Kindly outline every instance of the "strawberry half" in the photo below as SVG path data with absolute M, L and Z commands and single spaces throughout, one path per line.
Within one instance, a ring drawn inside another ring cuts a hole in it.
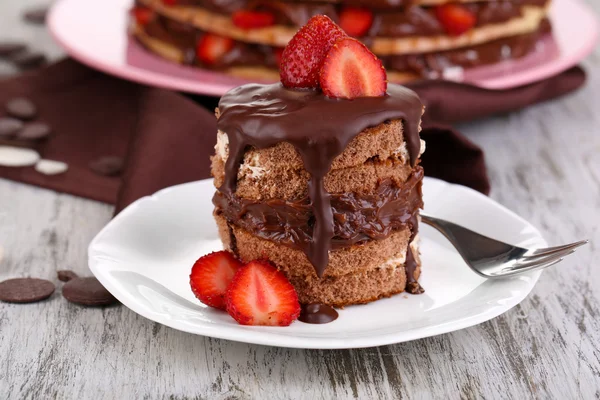
M 268 262 L 259 260 L 252 261 L 239 269 L 236 273 L 227 292 L 227 311 L 239 324 L 248 325 L 287 326 L 297 319 L 300 313 L 300 307 L 297 294 L 294 288 L 284 275 Z
M 282 60 L 280 64 L 280 75 L 281 81 L 285 87 L 292 88 L 318 88 L 319 84 L 319 72 L 326 56 L 329 50 L 336 40 L 346 36 L 346 34 L 329 18 L 323 15 L 318 15 L 313 17 L 298 31 L 285 48 L 282 55 Z
M 275 17 L 272 13 L 260 11 L 256 11 L 238 10 L 233 13 L 232 17 L 232 21 L 234 25 L 240 28 L 245 29 L 253 29 L 262 28 L 266 27 L 271 26 L 275 23 Z
M 320 85 L 325 95 L 335 98 L 344 98 L 351 99 L 361 97 L 374 97 L 383 96 L 387 89 L 387 75 L 381 62 L 366 46 L 356 39 L 347 37 L 336 42 L 327 55 L 320 72 Z
M 346 7 L 341 12 L 339 17 L 340 19 L 340 27 L 349 35 L 357 37 L 364 36 L 369 30 L 373 22 L 373 15 L 371 11 L 365 8 L 355 7 Z
M 190 276 L 190 285 L 193 292 L 198 299 L 205 304 L 212 307 L 225 310 L 226 308 L 226 295 L 227 289 L 236 272 L 243 264 L 238 260 L 228 251 L 219 251 L 204 256 L 197 260 L 192 268 Z
M 167 6 L 173 6 L 177 4 L 177 0 L 162 0 L 163 4 Z
M 477 16 L 464 5 L 451 3 L 438 6 L 435 9 L 436 16 L 448 34 L 453 35 L 461 35 L 474 27 L 477 21 Z
M 130 14 L 134 17 L 136 21 L 140 26 L 144 26 L 151 22 L 155 15 L 153 10 L 143 6 L 136 6 L 130 10 Z
M 214 65 L 227 53 L 234 47 L 234 41 L 230 38 L 224 37 L 212 34 L 205 34 L 199 39 L 196 51 L 198 59 L 207 65 Z

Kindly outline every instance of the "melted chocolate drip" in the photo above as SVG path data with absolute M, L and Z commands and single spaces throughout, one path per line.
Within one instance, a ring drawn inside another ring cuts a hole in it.
M 411 218 L 410 222 L 411 228 L 411 236 L 409 240 L 409 245 L 407 249 L 405 264 L 405 268 L 407 280 L 406 287 L 406 291 L 412 294 L 421 294 L 425 291 L 422 287 L 418 282 L 415 276 L 416 270 L 418 265 L 414 256 L 413 251 L 410 245 L 413 241 L 418 231 L 418 217 L 415 213 Z
M 308 304 L 306 305 L 302 305 L 300 315 L 298 319 L 299 321 L 311 324 L 324 324 L 329 323 L 337 319 L 339 315 L 335 309 L 327 305 L 321 304 Z
M 229 198 L 235 195 L 238 170 L 247 146 L 252 146 L 259 149 L 269 147 L 281 142 L 288 142 L 294 146 L 303 160 L 304 167 L 311 176 L 309 183 L 309 196 L 315 221 L 311 242 L 306 253 L 320 278 L 328 264 L 334 225 L 330 196 L 324 188 L 323 181 L 335 157 L 341 154 L 352 139 L 365 129 L 381 124 L 387 120 L 400 119 L 404 122 L 404 134 L 411 165 L 416 165 L 420 149 L 419 125 L 423 107 L 417 95 L 409 89 L 390 83 L 387 95 L 380 97 L 368 97 L 349 100 L 328 98 L 320 92 L 287 90 L 280 83 L 271 85 L 250 84 L 241 86 L 230 91 L 222 97 L 219 103 L 220 115 L 217 128 L 229 136 L 229 156 L 225 165 L 225 180 L 219 191 Z

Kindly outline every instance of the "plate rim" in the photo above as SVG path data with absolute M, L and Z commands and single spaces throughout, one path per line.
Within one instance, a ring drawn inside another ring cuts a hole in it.
M 127 68 L 95 58 L 91 55 L 80 52 L 71 44 L 71 39 L 63 36 L 59 27 L 60 11 L 73 0 L 60 0 L 54 3 L 49 13 L 47 25 L 52 36 L 66 51 L 70 56 L 91 67 L 127 80 L 158 87 L 192 93 L 215 96 L 220 96 L 236 85 L 209 81 L 196 82 L 189 78 L 173 76 L 133 66 Z M 552 0 L 549 18 L 553 21 L 557 13 L 552 11 L 561 6 L 577 7 L 579 11 L 589 17 L 592 24 L 587 37 L 586 46 L 582 46 L 577 55 L 573 55 L 568 59 L 560 58 L 509 76 L 492 77 L 484 79 L 475 79 L 466 83 L 481 88 L 491 90 L 500 90 L 509 89 L 536 82 L 565 71 L 582 61 L 594 50 L 599 38 L 600 26 L 595 13 L 590 6 L 581 0 Z M 214 72 L 215 78 L 224 74 Z M 126 35 L 126 28 L 121 34 Z
M 88 265 L 94 276 L 127 308 L 149 320 L 182 331 L 193 334 L 245 343 L 278 347 L 306 349 L 340 349 L 365 348 L 406 342 L 457 331 L 486 322 L 508 311 L 520 303 L 531 293 L 543 271 L 535 271 L 529 275 L 531 279 L 530 289 L 520 296 L 513 298 L 503 307 L 494 307 L 476 315 L 466 316 L 441 325 L 419 328 L 401 332 L 386 333 L 370 337 L 316 338 L 299 337 L 295 335 L 285 335 L 277 334 L 266 331 L 252 332 L 252 327 L 248 328 L 253 335 L 244 336 L 245 329 L 221 329 L 217 330 L 205 327 L 193 329 L 188 325 L 169 318 L 160 318 L 148 311 L 137 302 L 130 303 L 125 297 L 100 270 L 101 261 L 96 258 L 94 247 L 111 228 L 133 213 L 144 203 L 150 201 L 155 201 L 168 191 L 173 191 L 183 187 L 213 182 L 211 178 L 173 186 L 160 190 L 152 195 L 143 197 L 135 201 L 118 214 L 101 229 L 88 246 Z M 468 187 L 449 183 L 435 178 L 425 177 L 426 180 L 439 185 L 457 186 L 493 206 L 512 215 L 516 219 L 530 227 L 543 245 L 548 245 L 540 231 L 526 220 L 496 201 Z M 286 329 L 269 327 L 266 329 Z

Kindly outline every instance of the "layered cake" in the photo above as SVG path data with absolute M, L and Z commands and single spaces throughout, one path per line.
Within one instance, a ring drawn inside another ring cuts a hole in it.
M 276 79 L 283 49 L 299 27 L 305 24 L 312 15 L 327 14 L 348 33 L 366 43 L 381 60 L 388 71 L 389 80 L 399 82 L 421 78 L 455 77 L 465 68 L 521 57 L 534 50 L 541 35 L 550 29 L 546 18 L 550 0 L 324 0 L 136 0 L 133 12 L 132 34 L 150 51 L 174 62 L 222 71 L 247 78 L 269 80 Z
M 212 172 L 217 190 L 213 198 L 214 214 L 224 246 L 244 263 L 259 259 L 267 260 L 283 273 L 294 287 L 301 304 L 316 303 L 337 306 L 369 302 L 404 291 L 417 294 L 423 291 L 418 282 L 421 271 L 418 235 L 419 210 L 422 206 L 423 169 L 418 165 L 424 146 L 419 136 L 423 106 L 415 93 L 401 86 L 387 83 L 383 65 L 363 44 L 347 36 L 325 17 L 314 17 L 296 36 L 283 54 L 282 83 L 266 85 L 250 84 L 233 89 L 222 97 L 217 110 L 218 134 L 215 154 L 212 158 Z M 316 87 L 306 88 L 312 81 Z

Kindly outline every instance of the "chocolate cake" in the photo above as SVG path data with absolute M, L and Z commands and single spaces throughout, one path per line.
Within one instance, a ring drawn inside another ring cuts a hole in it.
M 282 49 L 300 26 L 304 25 L 311 16 L 318 14 L 328 15 L 351 35 L 366 43 L 382 61 L 387 70 L 390 81 L 401 82 L 422 78 L 452 78 L 463 73 L 463 69 L 523 56 L 534 50 L 540 37 L 549 31 L 549 24 L 546 18 L 550 0 L 379 0 L 375 1 L 357 0 L 227 0 L 136 0 L 132 30 L 132 34 L 149 50 L 174 62 L 222 71 L 246 78 L 264 80 L 276 80 Z
M 419 137 L 420 123 L 423 107 L 417 95 L 405 87 L 389 84 L 385 96 L 348 99 L 330 98 L 319 91 L 291 90 L 279 83 L 270 85 L 249 84 L 233 89 L 222 97 L 217 110 L 218 140 L 212 160 L 212 171 L 217 190 L 213 198 L 214 214 L 224 246 L 245 262 L 257 259 L 268 259 L 284 273 L 296 289 L 301 304 L 316 303 L 338 306 L 368 302 L 404 291 L 417 294 L 423 291 L 418 281 L 421 271 L 418 235 L 419 211 L 423 204 L 421 188 L 424 173 L 418 162 L 425 146 Z

